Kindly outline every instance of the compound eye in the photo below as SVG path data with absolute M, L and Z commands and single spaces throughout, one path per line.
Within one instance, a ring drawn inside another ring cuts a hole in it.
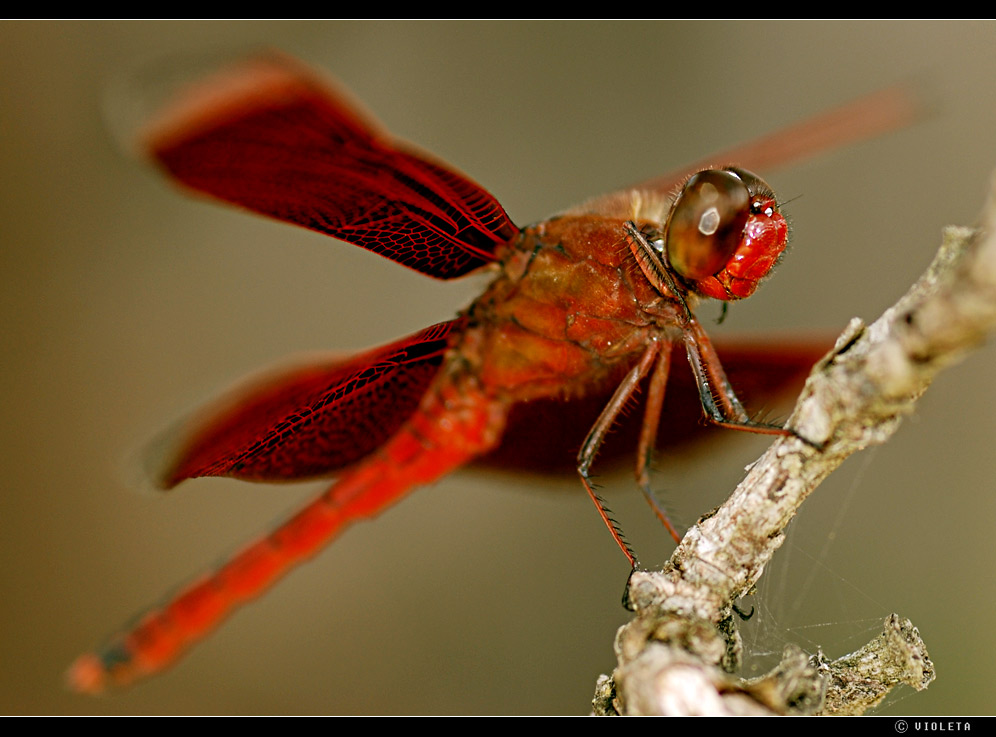
M 739 247 L 750 213 L 751 195 L 742 179 L 731 171 L 707 170 L 693 175 L 685 185 L 672 207 L 667 226 L 666 245 L 669 262 L 680 276 L 692 280 L 708 278 L 721 271 Z

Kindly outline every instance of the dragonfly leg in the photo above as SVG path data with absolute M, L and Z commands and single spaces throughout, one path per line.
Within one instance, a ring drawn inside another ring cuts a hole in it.
M 670 520 L 666 512 L 653 492 L 650 483 L 649 468 L 655 447 L 670 366 L 671 354 L 671 343 L 663 345 L 659 353 L 651 377 L 643 423 L 639 440 L 636 473 L 637 484 L 658 520 L 662 523 L 676 543 L 681 541 L 681 537 Z
M 634 568 L 638 568 L 638 562 L 634 553 L 624 538 L 617 522 L 610 517 L 610 513 L 603 501 L 594 491 L 589 473 L 590 468 L 606 436 L 625 405 L 638 389 L 641 381 L 648 375 L 662 349 L 659 341 L 653 340 L 648 346 L 637 365 L 632 368 L 617 388 L 611 399 L 588 434 L 577 456 L 577 469 L 585 489 L 617 544 Z
M 788 436 L 794 434 L 792 430 L 784 427 L 752 420 L 737 397 L 726 376 L 719 358 L 710 340 L 696 319 L 692 316 L 683 328 L 687 356 L 695 378 L 705 416 L 708 421 L 719 426 L 755 433 Z

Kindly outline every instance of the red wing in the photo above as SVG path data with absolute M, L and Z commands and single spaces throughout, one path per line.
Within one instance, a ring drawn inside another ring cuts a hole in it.
M 566 214 L 597 213 L 615 217 L 632 218 L 632 190 L 652 191 L 665 196 L 671 194 L 690 175 L 709 167 L 734 165 L 754 172 L 765 173 L 775 168 L 798 162 L 830 150 L 901 128 L 914 122 L 922 113 L 922 104 L 910 88 L 899 86 L 883 89 L 750 142 L 730 149 L 667 175 L 640 183 L 626 189 L 596 197 L 570 210 Z
M 495 248 L 509 241 L 518 231 L 496 199 L 472 180 L 394 141 L 352 107 L 339 92 L 293 61 L 274 55 L 250 60 L 186 89 L 159 113 L 141 136 L 141 147 L 183 184 L 214 197 L 351 242 L 425 274 L 444 279 L 458 277 L 495 260 Z
M 501 445 L 477 463 L 491 467 L 540 473 L 564 473 L 576 470 L 576 456 L 588 432 L 608 402 L 615 387 L 610 385 L 603 392 L 572 400 L 542 400 L 519 404 L 512 408 Z M 716 341 L 717 350 L 733 387 L 749 410 L 757 411 L 776 406 L 783 400 L 797 394 L 812 367 L 833 345 L 833 339 L 804 341 L 774 340 L 769 337 L 761 340 Z M 682 360 L 681 351 L 675 350 L 656 447 L 666 453 L 730 433 L 710 432 L 710 426 L 703 422 L 703 412 L 696 384 L 686 361 Z M 621 416 L 599 451 L 595 469 L 603 469 L 621 463 L 633 464 L 643 417 L 642 407 L 638 404 Z
M 167 489 L 188 478 L 207 476 L 226 476 L 249 480 L 275 481 L 300 479 L 328 474 L 361 459 L 383 445 L 413 413 L 443 361 L 451 333 L 463 324 L 460 319 L 441 323 L 392 344 L 346 360 L 324 362 L 279 373 L 243 389 L 198 420 L 180 452 L 172 460 L 160 481 Z

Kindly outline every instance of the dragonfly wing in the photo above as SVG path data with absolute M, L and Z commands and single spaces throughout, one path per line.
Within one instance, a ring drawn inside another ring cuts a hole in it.
M 519 232 L 496 199 L 472 180 L 402 143 L 395 142 L 330 84 L 291 59 L 274 54 L 251 59 L 183 89 L 151 119 L 139 136 L 139 146 L 177 180 L 198 192 L 353 243 L 425 274 L 442 279 L 456 278 L 495 260 L 495 251 Z
M 443 362 L 451 333 L 463 323 L 460 319 L 436 325 L 394 343 L 346 360 L 329 360 L 274 374 L 239 390 L 188 424 L 191 429 L 183 432 L 179 452 L 173 453 L 158 476 L 161 484 L 167 489 L 190 477 L 221 476 L 260 481 L 294 480 L 326 475 L 358 461 L 379 448 L 411 417 Z
M 913 89 L 901 85 L 880 90 L 747 143 L 739 145 L 664 176 L 645 181 L 628 188 L 593 198 L 570 210 L 566 214 L 592 213 L 628 219 L 634 217 L 634 191 L 665 197 L 673 195 L 689 176 L 703 169 L 733 165 L 760 173 L 802 161 L 824 152 L 902 128 L 922 117 L 924 105 Z

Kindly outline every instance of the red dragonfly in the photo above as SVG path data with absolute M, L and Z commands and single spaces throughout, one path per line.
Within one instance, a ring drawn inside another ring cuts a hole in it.
M 193 477 L 224 476 L 256 481 L 304 479 L 342 472 L 336 482 L 286 523 L 139 620 L 136 626 L 72 665 L 68 680 L 78 691 L 95 692 L 161 671 L 227 616 L 318 551 L 353 521 L 374 516 L 408 492 L 478 458 L 523 464 L 523 433 L 545 427 L 544 442 L 525 443 L 549 457 L 551 436 L 568 445 L 584 488 L 632 567 L 638 563 L 591 486 L 589 470 L 624 406 L 646 385 L 646 408 L 637 435 L 636 481 L 675 541 L 680 537 L 651 494 L 648 467 L 655 446 L 695 427 L 671 420 L 659 428 L 674 346 L 684 347 L 704 417 L 714 425 L 785 435 L 785 429 L 752 421 L 731 387 L 716 351 L 692 310 L 701 297 L 729 301 L 749 297 L 777 263 L 787 243 L 787 225 L 772 191 L 759 176 L 737 166 L 689 170 L 598 198 L 535 225 L 519 229 L 489 193 L 460 173 L 390 136 L 318 75 L 285 57 L 270 54 L 235 65 L 188 89 L 153 118 L 141 136 L 141 146 L 170 176 L 195 191 L 353 243 L 434 278 L 449 279 L 488 269 L 494 278 L 483 294 L 455 318 L 353 358 L 300 367 L 255 383 L 197 422 L 159 480 L 166 489 Z M 904 96 L 878 96 L 722 157 L 766 167 L 817 149 L 892 128 L 911 113 Z M 766 392 L 806 369 L 820 354 L 811 347 L 746 346 L 729 353 L 732 363 L 748 364 Z M 591 427 L 586 437 L 560 430 Z M 801 140 L 800 152 L 785 147 Z

